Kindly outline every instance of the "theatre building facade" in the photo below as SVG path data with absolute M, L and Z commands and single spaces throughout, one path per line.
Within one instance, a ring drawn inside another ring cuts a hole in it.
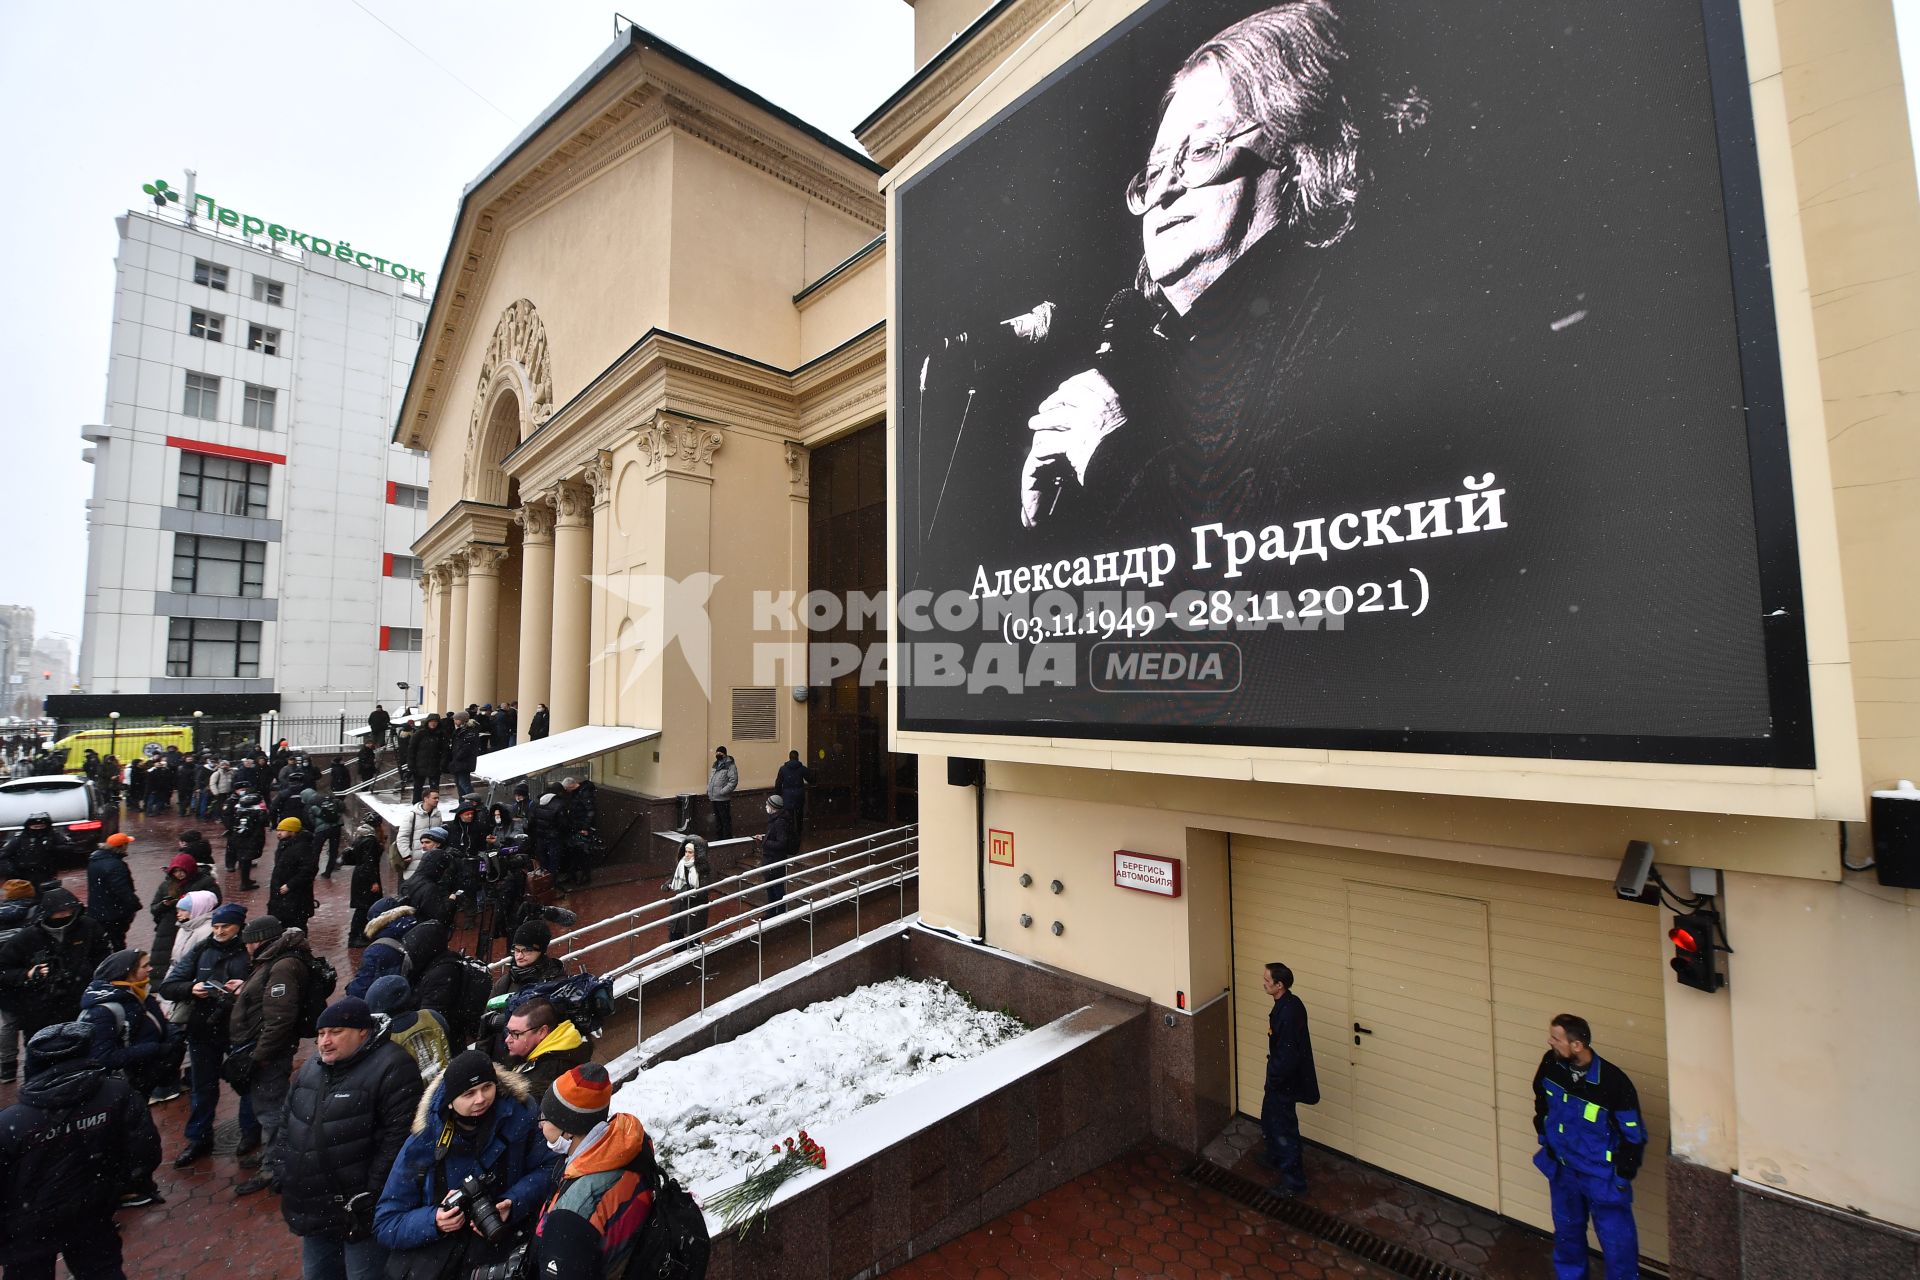
M 1650 1153 L 1633 1189 L 1642 1255 L 1677 1276 L 1911 1276 L 1920 1259 L 1920 1120 L 1903 1069 L 1920 1055 L 1916 824 L 1897 780 L 1920 775 L 1920 427 L 1913 404 L 1920 218 L 1890 0 L 1678 5 L 1597 22 L 1584 6 L 1219 0 L 917 0 L 915 74 L 842 144 L 633 28 L 466 190 L 395 438 L 431 454 L 423 671 L 430 705 L 547 704 L 554 730 L 621 729 L 628 744 L 593 766 L 603 789 L 655 803 L 702 789 L 714 745 L 732 749 L 749 792 L 802 751 L 821 812 L 872 823 L 920 822 L 923 921 L 1150 1002 L 1151 1132 L 1192 1153 L 1263 1102 L 1270 960 L 1290 965 L 1309 1015 L 1322 1100 L 1301 1112 L 1311 1142 L 1525 1224 L 1551 1226 L 1529 1088 L 1556 1013 L 1585 1017 L 1600 1055 L 1637 1084 Z M 1674 969 L 1676 916 L 1696 948 Z

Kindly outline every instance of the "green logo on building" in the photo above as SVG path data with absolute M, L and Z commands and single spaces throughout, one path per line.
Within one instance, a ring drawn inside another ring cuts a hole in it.
M 171 189 L 168 183 L 162 179 L 142 185 L 142 190 L 153 199 L 156 206 L 164 208 L 170 203 L 178 203 L 181 198 L 179 193 Z

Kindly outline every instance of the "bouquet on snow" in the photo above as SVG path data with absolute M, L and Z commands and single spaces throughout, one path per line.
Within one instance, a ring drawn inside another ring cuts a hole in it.
M 796 1138 L 789 1137 L 771 1149 L 771 1158 L 750 1172 L 739 1184 L 707 1199 L 705 1207 L 720 1214 L 726 1229 L 738 1227 L 743 1238 L 763 1224 L 772 1199 L 782 1185 L 808 1169 L 826 1169 L 826 1150 L 813 1141 L 803 1129 Z

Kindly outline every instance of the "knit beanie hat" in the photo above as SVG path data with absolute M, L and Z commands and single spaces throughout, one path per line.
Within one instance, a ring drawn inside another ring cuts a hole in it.
M 283 833 L 299 833 L 303 828 L 301 821 L 295 817 L 288 817 L 281 820 L 277 825 L 276 830 Z
M 381 976 L 369 986 L 366 999 L 372 1013 L 390 1015 L 406 1010 L 412 999 L 411 986 L 405 977 L 397 974 Z
M 215 908 L 211 917 L 212 923 L 217 925 L 238 924 L 242 925 L 246 923 L 247 912 L 244 905 L 237 903 L 225 903 Z
M 134 837 L 125 833 L 117 832 L 108 837 L 105 843 L 108 847 L 118 849 L 130 846 L 134 843 Z
M 269 943 L 280 938 L 286 929 L 283 923 L 273 916 L 262 916 L 246 923 L 241 936 L 243 943 Z
M 111 954 L 98 965 L 93 974 L 94 980 L 111 983 L 127 980 L 137 967 L 143 952 L 138 949 L 126 949 Z
M 522 923 L 512 934 L 512 946 L 517 947 L 527 947 L 537 949 L 544 953 L 552 942 L 552 931 L 544 922 L 537 920 L 529 920 Z
M 614 1087 L 604 1067 L 597 1063 L 587 1062 L 568 1071 L 553 1082 L 541 1104 L 539 1116 L 563 1132 L 572 1135 L 583 1135 L 608 1119 Z
M 7 901 L 27 901 L 36 897 L 36 890 L 33 882 L 23 879 L 8 879 L 0 890 L 0 895 Z
M 484 1051 L 468 1049 L 455 1056 L 448 1065 L 442 1077 L 443 1087 L 442 1099 L 444 1103 L 449 1103 L 477 1085 L 497 1082 L 492 1061 Z
M 326 1007 L 315 1021 L 316 1029 L 339 1028 L 373 1029 L 373 1014 L 366 1001 L 356 997 L 348 996 L 338 999 Z

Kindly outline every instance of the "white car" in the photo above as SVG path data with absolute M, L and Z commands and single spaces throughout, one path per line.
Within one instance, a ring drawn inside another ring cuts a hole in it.
M 55 774 L 25 777 L 0 783 L 0 839 L 21 829 L 30 815 L 41 812 L 51 815 L 55 828 L 65 832 L 80 853 L 88 852 L 118 830 L 118 811 L 102 806 L 90 780 L 78 775 Z

